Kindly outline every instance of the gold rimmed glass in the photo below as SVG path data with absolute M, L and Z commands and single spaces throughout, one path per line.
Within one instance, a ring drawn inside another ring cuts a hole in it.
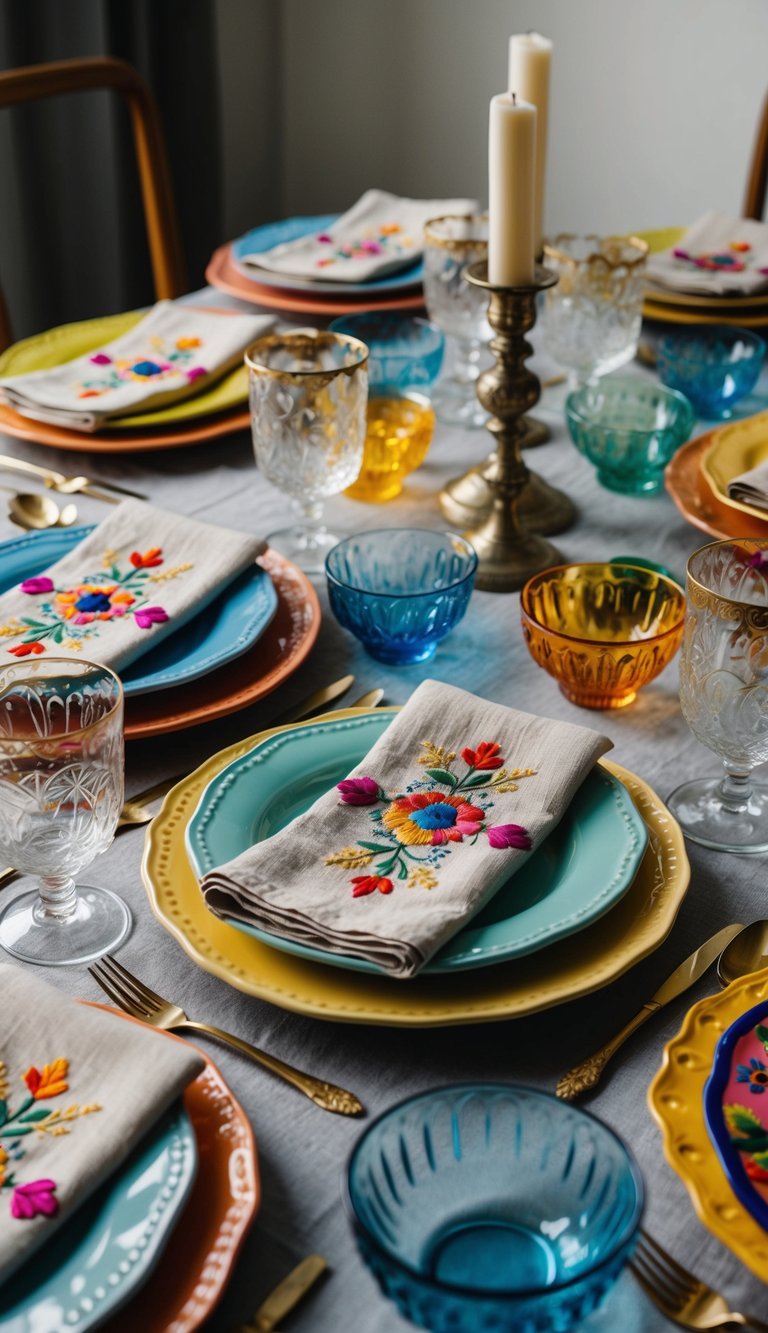
M 640 335 L 648 244 L 635 236 L 584 236 L 562 233 L 544 244 L 544 264 L 558 276 L 558 283 L 547 291 L 543 299 L 541 318 L 547 349 L 554 359 L 571 372 L 572 385 L 609 373 L 630 361 L 635 355 Z
M 754 780 L 752 770 L 768 760 L 768 541 L 733 539 L 709 544 L 690 556 L 687 572 L 688 605 L 680 666 L 680 699 L 684 716 L 695 737 L 720 757 L 725 772 L 718 776 L 690 781 L 675 789 L 667 804 L 689 838 L 708 847 L 744 854 L 759 854 L 768 851 L 768 784 Z
M 488 295 L 464 281 L 463 272 L 468 265 L 487 258 L 488 238 L 488 215 L 447 215 L 427 221 L 424 231 L 424 287 L 425 301 L 430 318 L 451 339 L 453 362 L 450 374 L 442 376 L 432 393 L 432 403 L 440 422 L 482 428 L 489 418 L 476 397 L 476 382 L 479 374 L 482 349 L 490 340 L 491 330 L 487 320 Z
M 131 916 L 124 902 L 108 889 L 75 885 L 75 877 L 111 844 L 123 801 L 124 752 L 123 743 L 123 692 L 119 678 L 107 668 L 89 662 L 50 657 L 39 660 L 25 660 L 0 667 L 0 855 L 4 863 L 38 877 L 38 890 L 15 897 L 0 915 L 0 946 L 18 959 L 44 965 L 68 965 L 88 962 L 118 947 L 130 930 Z
M 346 334 L 302 330 L 284 335 L 269 335 L 252 344 L 244 356 L 249 372 L 252 437 L 257 464 L 267 480 L 291 497 L 303 515 L 303 522 L 268 535 L 269 542 L 308 573 L 322 573 L 326 552 L 339 542 L 341 534 L 329 532 L 321 522 L 323 499 L 346 489 L 358 477 L 362 464 L 366 429 L 367 375 L 368 347 L 361 341 Z

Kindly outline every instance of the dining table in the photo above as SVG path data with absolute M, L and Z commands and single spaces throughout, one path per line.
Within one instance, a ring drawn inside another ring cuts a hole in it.
M 688 843 L 692 881 L 670 934 L 661 947 L 603 990 L 530 1016 L 480 1025 L 419 1029 L 337 1023 L 291 1013 L 246 994 L 199 969 L 153 915 L 140 874 L 143 831 L 124 831 L 94 865 L 89 877 L 121 894 L 133 913 L 134 927 L 118 956 L 139 978 L 197 1018 L 230 1030 L 276 1055 L 358 1094 L 370 1119 L 419 1090 L 474 1080 L 510 1081 L 553 1092 L 560 1075 L 599 1047 L 632 1017 L 679 962 L 720 927 L 767 915 L 765 858 L 728 855 Z M 221 720 L 126 745 L 126 795 L 131 795 L 172 774 L 188 772 L 224 746 L 262 730 L 312 690 L 351 671 L 356 677 L 353 695 L 381 686 L 387 704 L 404 704 L 420 681 L 431 678 L 452 683 L 496 702 L 605 731 L 615 745 L 610 757 L 638 774 L 664 798 L 682 781 L 718 771 L 719 760 L 693 737 L 680 710 L 676 661 L 624 709 L 597 713 L 574 707 L 530 657 L 521 631 L 518 594 L 474 591 L 466 616 L 427 663 L 392 667 L 371 659 L 329 610 L 323 577 L 316 579 L 323 619 L 317 645 L 299 670 L 273 694 Z M 262 1203 L 223 1299 L 205 1327 L 215 1333 L 234 1330 L 298 1261 L 313 1251 L 326 1256 L 331 1273 L 285 1321 L 286 1333 L 396 1333 L 409 1327 L 380 1292 L 356 1250 L 341 1189 L 349 1155 L 364 1122 L 327 1114 L 236 1052 L 201 1038 L 250 1117 L 258 1145 Z M 646 1188 L 645 1228 L 676 1257 L 727 1297 L 732 1307 L 768 1320 L 768 1290 L 698 1221 L 684 1185 L 668 1165 L 645 1097 L 664 1050 L 692 1003 L 718 988 L 712 969 L 690 991 L 667 1006 L 623 1047 L 583 1105 L 616 1130 L 639 1161 Z M 1 452 L 139 490 L 156 505 L 261 536 L 292 519 L 290 500 L 266 481 L 255 466 L 251 437 L 245 431 L 211 445 L 118 456 L 55 451 L 3 436 Z M 550 428 L 551 440 L 526 454 L 530 466 L 570 495 L 579 510 L 575 526 L 554 539 L 565 561 L 600 561 L 628 554 L 660 562 L 683 582 L 688 556 L 708 539 L 683 519 L 666 493 L 630 498 L 600 488 L 593 468 L 569 440 L 564 416 L 565 384 L 544 389 L 534 414 Z M 438 424 L 428 458 L 395 501 L 377 506 L 334 496 L 326 505 L 327 524 L 342 533 L 385 527 L 445 528 L 437 498 L 443 484 L 489 454 L 489 433 Z M 603 1306 L 582 1325 L 586 1333 L 657 1333 L 674 1327 L 652 1306 L 627 1269 Z M 45 978 L 71 996 L 101 1002 L 105 998 L 85 968 L 50 968 Z M 544 379 L 557 372 L 534 329 L 532 368 Z M 208 288 L 188 298 L 204 304 L 253 309 Z M 78 495 L 81 520 L 100 522 L 106 506 Z M 169 1267 L 185 1264 L 172 1239 L 160 1263 Z M 5 512 L 0 515 L 0 539 L 18 534 Z M 654 373 L 635 362 L 624 373 L 649 376 Z

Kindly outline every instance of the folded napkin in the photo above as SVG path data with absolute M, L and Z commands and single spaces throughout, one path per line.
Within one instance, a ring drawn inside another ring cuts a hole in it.
M 0 662 L 10 654 L 17 658 L 46 653 L 59 657 L 88 658 L 119 671 L 198 614 L 266 549 L 264 541 L 156 508 L 139 500 L 127 500 L 115 507 L 105 520 L 57 563 L 0 596 Z
M 749 504 L 755 507 L 768 512 L 768 461 L 760 464 L 746 472 L 735 477 L 728 483 L 727 490 L 729 497 L 743 504 Z
M 0 1282 L 42 1245 L 88 1196 L 122 1164 L 137 1143 L 205 1066 L 195 1051 L 140 1026 L 74 1002 L 34 973 L 9 965 L 0 965 L 3 1014 L 0 1050 Z
M 360 283 L 414 263 L 423 252 L 423 227 L 428 220 L 441 214 L 466 214 L 478 211 L 476 200 L 458 199 L 424 201 L 405 198 L 380 190 L 373 189 L 368 191 L 326 231 L 281 244 L 264 252 L 245 253 L 240 257 L 242 262 L 278 273 L 310 279 Z
M 718 295 L 745 295 L 768 290 L 768 225 L 754 220 L 733 218 L 711 211 L 686 231 L 682 239 L 671 249 L 649 256 L 646 271 L 648 280 L 654 284 L 684 292 Z
M 540 718 L 489 702 L 446 684 L 424 681 L 356 770 L 282 831 L 205 876 L 202 885 L 207 906 L 219 916 L 234 918 L 287 939 L 372 962 L 397 978 L 413 977 L 444 943 L 475 915 L 558 823 L 588 771 L 612 743 L 604 736 L 582 727 Z
M 105 346 L 50 369 L 0 378 L 0 399 L 26 417 L 87 432 L 95 431 L 106 420 L 151 409 L 196 394 L 243 360 L 244 349 L 274 323 L 272 316 L 256 316 L 203 311 L 181 301 L 161 301 L 133 328 Z

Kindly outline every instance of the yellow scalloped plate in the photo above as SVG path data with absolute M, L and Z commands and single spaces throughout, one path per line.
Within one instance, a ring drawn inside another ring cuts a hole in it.
M 759 519 L 764 523 L 768 522 L 768 511 L 731 498 L 728 493 L 728 485 L 734 478 L 766 461 L 768 457 L 768 412 L 762 412 L 752 417 L 715 429 L 712 433 L 712 442 L 702 457 L 701 468 L 703 476 L 715 496 L 731 509 Z
M 731 1024 L 768 995 L 768 969 L 735 981 L 725 990 L 700 1001 L 689 1010 L 679 1033 L 665 1047 L 663 1065 L 650 1087 L 647 1102 L 661 1130 L 665 1157 L 686 1186 L 698 1217 L 710 1231 L 764 1282 L 768 1279 L 768 1236 L 737 1200 L 726 1179 L 706 1127 L 703 1096 L 718 1041 Z
M 612 910 L 573 939 L 565 939 L 527 958 L 458 975 L 427 976 L 404 982 L 309 962 L 269 947 L 209 913 L 185 851 L 185 829 L 205 787 L 225 766 L 283 728 L 270 729 L 220 751 L 173 788 L 147 832 L 141 873 L 154 913 L 198 966 L 241 990 L 292 1011 L 329 1020 L 385 1025 L 426 1027 L 484 1022 L 529 1014 L 604 987 L 657 948 L 669 934 L 688 886 L 690 869 L 680 828 L 648 784 L 615 763 L 601 761 L 628 789 L 650 830 L 649 844 L 633 885 Z M 314 721 L 352 717 L 371 710 L 348 708 Z

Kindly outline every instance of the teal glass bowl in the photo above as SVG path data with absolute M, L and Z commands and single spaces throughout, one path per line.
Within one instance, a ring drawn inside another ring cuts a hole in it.
M 667 335 L 660 340 L 657 350 L 657 367 L 663 384 L 681 391 L 689 398 L 697 414 L 705 419 L 720 420 L 730 418 L 734 405 L 753 390 L 760 375 L 767 345 L 758 334 L 750 330 L 733 326 L 710 326 L 679 334 Z
M 613 1286 L 632 1251 L 643 1208 L 643 1187 L 638 1168 L 621 1140 L 595 1117 L 546 1093 L 517 1085 L 473 1084 L 436 1089 L 410 1098 L 381 1115 L 360 1137 L 348 1163 L 346 1200 L 359 1250 L 383 1290 L 406 1319 L 435 1333 L 563 1333 L 586 1319 Z
M 580 387 L 569 395 L 566 402 L 566 416 L 570 435 L 577 448 L 595 465 L 599 482 L 608 489 L 628 495 L 649 495 L 661 490 L 666 466 L 676 451 L 690 436 L 696 418 L 691 404 L 682 393 L 664 386 L 633 377 L 610 377 Z

